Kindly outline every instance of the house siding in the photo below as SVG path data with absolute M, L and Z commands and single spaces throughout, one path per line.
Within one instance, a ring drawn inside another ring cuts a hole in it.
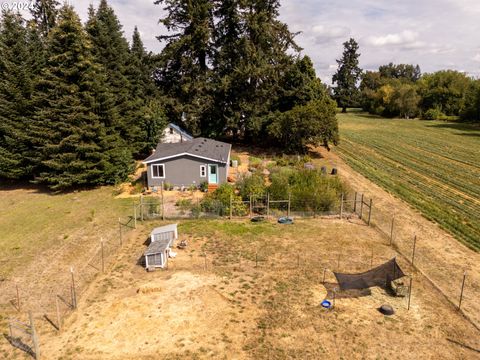
M 189 186 L 193 184 L 198 186 L 203 182 L 208 181 L 208 177 L 200 177 L 200 166 L 203 165 L 214 164 L 218 165 L 218 173 L 219 171 L 218 183 L 221 184 L 227 182 L 228 170 L 228 164 L 223 164 L 218 162 L 201 159 L 192 156 L 185 155 L 175 158 L 157 161 L 147 164 L 147 179 L 149 187 L 161 186 L 162 182 L 172 184 L 175 186 Z M 152 166 L 157 164 L 164 164 L 165 168 L 165 178 L 160 179 L 152 178 Z
M 163 133 L 162 140 L 163 143 L 177 143 L 187 141 L 191 141 L 185 137 L 175 129 L 174 128 L 172 134 L 170 131 L 171 127 L 167 127 L 164 131 Z

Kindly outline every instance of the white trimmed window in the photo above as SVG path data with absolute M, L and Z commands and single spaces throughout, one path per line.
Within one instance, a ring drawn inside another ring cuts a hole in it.
M 165 178 L 165 168 L 164 164 L 156 164 L 152 165 L 152 178 Z
M 206 169 L 206 165 L 200 165 L 200 177 L 206 177 L 207 172 Z

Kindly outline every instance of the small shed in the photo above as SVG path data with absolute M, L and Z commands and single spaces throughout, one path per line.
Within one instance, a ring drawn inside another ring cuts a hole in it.
M 150 235 L 150 244 L 144 254 L 145 260 L 145 267 L 147 270 L 157 268 L 165 268 L 168 264 L 168 259 L 170 250 L 178 236 L 177 224 L 173 224 L 155 228 Z

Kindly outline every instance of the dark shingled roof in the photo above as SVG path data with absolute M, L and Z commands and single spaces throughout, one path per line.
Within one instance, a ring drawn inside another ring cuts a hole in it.
M 191 141 L 178 143 L 159 143 L 154 153 L 143 161 L 146 163 L 173 157 L 183 154 L 187 154 L 192 156 L 210 159 L 222 163 L 227 163 L 231 147 L 230 144 L 210 139 L 199 137 L 201 138 L 196 138 Z

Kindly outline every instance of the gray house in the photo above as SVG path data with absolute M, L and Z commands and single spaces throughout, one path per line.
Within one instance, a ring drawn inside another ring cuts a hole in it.
M 210 189 L 215 187 L 227 181 L 230 158 L 231 145 L 226 143 L 204 138 L 195 138 L 190 141 L 177 143 L 159 143 L 154 153 L 143 161 L 147 166 L 147 179 L 148 187 L 159 187 L 164 183 L 168 183 L 178 187 L 194 185 L 197 186 L 204 182 L 208 183 Z

